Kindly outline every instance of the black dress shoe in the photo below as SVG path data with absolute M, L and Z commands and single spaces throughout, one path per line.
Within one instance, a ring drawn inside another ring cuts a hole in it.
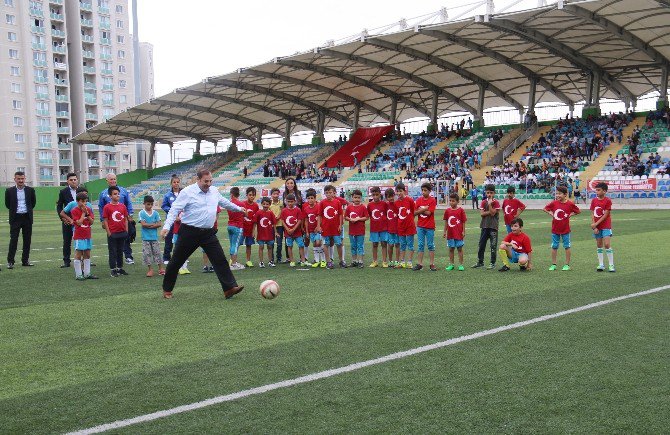
M 69 263 L 64 263 L 64 264 L 59 267 L 62 268 L 67 268 L 71 267 L 71 264 Z
M 22 263 L 22 266 L 25 267 L 30 267 L 35 266 L 34 263 L 28 262 L 24 263 Z
M 12 269 L 14 268 L 14 264 L 13 262 L 9 262 L 7 265 L 7 269 Z

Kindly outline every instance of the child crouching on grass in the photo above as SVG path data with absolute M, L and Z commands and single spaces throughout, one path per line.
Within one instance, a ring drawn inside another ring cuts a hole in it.
M 523 220 L 520 218 L 515 218 L 510 223 L 511 231 L 504 239 L 500 246 L 499 253 L 503 262 L 503 266 L 498 271 L 505 272 L 509 271 L 511 267 L 511 263 L 518 263 L 522 271 L 531 270 L 531 256 L 532 250 L 531 241 L 528 235 L 523 232 Z
M 161 253 L 158 238 L 158 230 L 162 225 L 159 213 L 155 210 L 153 210 L 154 200 L 153 196 L 145 196 L 143 201 L 144 209 L 139 212 L 139 218 L 141 226 L 142 242 L 142 253 L 144 265 L 148 267 L 146 276 L 150 277 L 154 276 L 152 264 L 157 264 L 160 276 L 165 274 L 163 267 Z

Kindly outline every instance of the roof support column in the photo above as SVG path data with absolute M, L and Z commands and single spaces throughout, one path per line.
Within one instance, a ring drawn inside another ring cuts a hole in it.
M 586 119 L 590 117 L 596 117 L 600 116 L 599 98 L 600 94 L 600 84 L 601 78 L 599 72 L 592 72 L 588 75 L 585 104 L 582 113 L 582 118 Z
M 260 151 L 263 149 L 262 140 L 263 129 L 261 125 L 258 128 L 257 138 L 256 136 L 254 143 L 253 141 L 253 150 L 256 151 Z
M 668 107 L 668 67 L 664 66 L 662 69 L 660 86 L 659 87 L 660 95 L 656 105 L 657 109 L 662 109 Z
M 324 112 L 317 112 L 317 126 L 316 124 L 317 129 L 312 139 L 312 144 L 317 145 L 325 143 L 324 133 L 325 127 L 325 119 L 326 117 Z
M 474 118 L 473 126 L 473 130 L 477 130 L 484 127 L 484 114 L 485 92 L 486 90 L 484 85 L 480 83 L 479 86 L 479 91 L 477 109 L 477 113 L 473 114 Z
M 201 153 L 200 152 L 201 139 L 199 138 L 197 138 L 196 141 L 196 146 L 195 150 L 194 155 L 198 155 L 198 157 Z
M 431 116 L 430 122 L 427 128 L 427 133 L 437 132 L 438 106 L 438 98 L 439 96 L 437 91 L 434 91 L 432 95 Z
M 354 108 L 352 124 L 352 131 L 351 133 L 355 132 L 359 127 L 360 123 L 360 106 L 356 105 Z
M 537 78 L 533 77 L 530 81 L 529 95 L 528 108 L 527 113 L 531 116 L 535 114 L 534 110 L 535 108 L 536 100 L 536 96 L 537 82 L 538 82 Z
M 397 98 L 393 98 L 391 99 L 390 118 L 390 123 L 394 125 L 397 123 L 397 106 L 398 102 Z
M 587 76 L 586 92 L 585 101 L 585 107 L 587 107 L 591 105 L 593 100 L 593 73 L 589 73 Z
M 237 142 L 238 137 L 236 135 L 232 135 L 231 138 L 231 144 L 228 150 L 229 154 L 230 152 L 232 156 L 236 155 L 238 151 Z
M 170 163 L 172 164 L 176 163 L 174 161 L 174 155 L 173 151 L 174 143 L 172 142 L 169 143 L 170 155 Z
M 284 139 L 282 143 L 282 148 L 285 149 L 289 149 L 291 146 L 291 130 L 292 128 L 291 121 L 288 117 L 285 121 L 285 134 Z
M 157 141 L 153 139 L 150 143 L 149 148 L 149 154 L 148 158 L 147 169 L 153 169 L 154 166 L 155 150 L 156 145 Z
M 571 119 L 574 118 L 574 110 L 575 108 L 574 103 L 573 103 L 568 106 L 569 108 L 569 115 Z
M 601 78 L 600 74 L 596 73 L 594 76 L 593 83 L 593 106 L 594 106 L 599 109 L 600 95 L 600 88 Z

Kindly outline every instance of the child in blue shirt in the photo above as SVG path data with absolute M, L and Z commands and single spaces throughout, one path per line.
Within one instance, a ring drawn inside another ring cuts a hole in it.
M 159 213 L 155 210 L 153 210 L 154 200 L 153 196 L 145 196 L 143 201 L 144 207 L 139 213 L 139 220 L 141 225 L 142 245 L 142 250 L 143 264 L 148 267 L 147 277 L 154 276 L 152 264 L 157 264 L 159 269 L 159 275 L 165 275 L 163 267 L 162 256 L 158 239 L 158 228 L 162 227 L 161 219 Z

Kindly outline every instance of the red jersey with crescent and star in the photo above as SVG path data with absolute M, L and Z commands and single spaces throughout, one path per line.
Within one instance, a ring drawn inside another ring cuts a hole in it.
M 91 239 L 91 223 L 84 220 L 82 224 L 75 223 L 73 239 L 76 240 L 84 240 Z M 82 217 L 83 211 L 78 206 L 72 209 L 71 214 L 72 219 L 76 222 Z M 92 218 L 94 217 L 92 209 L 90 207 L 86 207 L 87 212 L 89 217 Z
M 103 219 L 106 218 L 108 219 L 107 224 L 109 229 L 111 233 L 122 233 L 127 231 L 126 226 L 126 221 L 128 214 L 127 207 L 123 204 L 119 203 L 115 204 L 109 203 L 104 206 L 103 211 Z
M 518 234 L 512 233 L 507 234 L 503 241 L 506 243 L 512 243 L 512 247 L 516 252 L 521 253 L 527 254 L 532 252 L 531 241 L 528 235 L 522 232 Z
M 433 197 L 426 198 L 422 196 L 415 201 L 415 205 L 417 209 L 423 206 L 428 206 L 428 211 L 431 212 L 429 216 L 420 213 L 417 217 L 417 226 L 422 228 L 429 229 L 435 229 L 435 221 L 434 214 L 436 207 L 436 199 Z
M 380 201 L 376 202 L 374 201 L 367 204 L 367 210 L 370 217 L 370 233 L 383 232 L 388 231 L 388 220 L 387 216 L 388 204 L 384 201 Z
M 506 225 L 511 225 L 511 221 L 516 217 L 517 210 L 524 210 L 526 207 L 524 203 L 519 200 L 515 198 L 511 199 L 506 198 L 503 202 L 504 221 Z
M 343 211 L 349 203 L 346 199 L 338 196 L 336 196 L 335 198 L 340 204 Z
M 460 240 L 464 240 L 465 228 L 465 224 L 467 221 L 467 217 L 464 209 L 460 207 L 454 208 L 449 207 L 445 210 L 443 220 L 445 220 L 447 224 L 447 239 Z
M 319 215 L 320 210 L 319 207 L 319 203 L 315 202 L 314 206 L 310 206 L 308 202 L 304 202 L 302 208 L 303 214 L 306 220 L 306 225 L 308 233 L 313 233 L 316 231 L 317 223 L 317 218 Z
M 402 199 L 395 200 L 395 204 L 397 208 L 398 219 L 397 228 L 397 234 L 400 236 L 407 236 L 416 234 L 416 229 L 414 219 L 415 203 L 410 197 L 406 196 Z
M 248 212 L 248 216 L 243 216 L 243 237 L 250 237 L 253 235 L 254 217 L 255 213 L 259 211 L 260 207 L 256 202 L 249 203 L 248 201 L 245 201 L 241 207 L 246 208 Z
M 369 217 L 367 207 L 362 204 L 356 205 L 352 203 L 348 205 L 345 211 L 345 216 L 349 218 L 364 217 Z M 349 222 L 349 235 L 354 236 L 365 235 L 365 221 L 358 221 L 354 222 Z
M 286 207 L 281 211 L 280 217 L 284 224 L 285 231 L 290 230 L 296 228 L 292 234 L 286 234 L 285 237 L 295 238 L 299 237 L 303 235 L 302 226 L 302 220 L 305 219 L 301 209 L 296 206 L 292 208 Z
M 253 218 L 256 225 L 257 231 L 257 241 L 273 241 L 275 238 L 275 234 L 274 230 L 275 226 L 277 220 L 272 210 L 260 210 L 255 213 Z
M 602 200 L 597 197 L 592 199 L 590 207 L 595 222 L 602 217 L 605 211 L 611 211 L 612 203 L 611 199 L 605 196 Z M 612 229 L 611 220 L 611 215 L 610 213 L 597 227 L 598 230 L 608 229 Z
M 241 212 L 236 212 L 227 210 L 228 218 L 228 226 L 233 226 L 239 228 L 244 228 L 244 214 Z M 230 200 L 232 203 L 240 207 L 245 208 L 245 203 L 236 198 L 231 197 Z
M 552 212 L 553 216 L 552 223 L 552 234 L 560 235 L 567 234 L 571 232 L 569 219 L 572 214 L 580 213 L 580 209 L 575 204 L 569 200 L 563 203 L 555 199 L 546 206 L 543 210 Z
M 387 202 L 387 206 L 388 206 L 386 214 L 387 217 L 388 227 L 387 231 L 391 234 L 397 234 L 398 228 L 398 223 L 397 208 L 394 202 Z
M 341 202 L 337 199 L 330 200 L 328 199 L 324 199 L 319 204 L 319 210 L 321 218 L 321 232 L 323 237 L 341 236 L 340 225 L 340 221 L 342 214 Z

